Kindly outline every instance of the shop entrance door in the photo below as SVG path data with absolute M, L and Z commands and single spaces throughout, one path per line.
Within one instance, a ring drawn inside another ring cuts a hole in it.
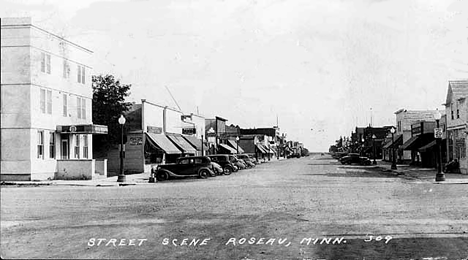
M 61 138 L 61 158 L 65 160 L 68 160 L 69 158 L 69 140 L 68 135 L 62 135 Z

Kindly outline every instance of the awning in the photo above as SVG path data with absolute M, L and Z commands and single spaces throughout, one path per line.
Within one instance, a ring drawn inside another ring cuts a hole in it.
M 184 139 L 186 139 L 197 151 L 201 151 L 202 147 L 202 140 L 197 138 L 194 136 L 192 136 L 182 135 Z M 206 152 L 209 148 L 206 141 L 204 143 L 204 149 Z
M 188 154 L 196 154 L 196 150 L 195 149 L 182 135 L 178 134 L 167 134 L 167 137 L 181 150 L 185 153 Z
M 433 149 L 431 148 L 436 145 L 436 140 L 433 141 L 426 145 L 420 148 L 419 149 L 420 152 L 425 152 L 429 149 Z
M 268 153 L 268 151 L 266 151 L 264 147 L 260 144 L 256 144 L 256 146 L 260 151 L 263 155 L 264 154 Z
M 237 152 L 237 151 L 226 144 L 219 144 L 219 146 L 223 148 L 229 152 L 229 153 L 236 154 Z
M 232 148 L 234 148 L 236 151 L 237 153 L 237 147 L 238 149 L 240 154 L 242 154 L 246 152 L 240 147 L 242 146 L 237 146 L 237 143 L 233 140 L 228 140 L 228 141 Z
M 57 133 L 81 134 L 108 134 L 108 127 L 104 125 L 88 124 L 86 125 L 60 125 L 56 126 L 56 129 Z
M 400 149 L 405 150 L 412 150 L 411 148 L 415 146 L 416 143 L 419 138 L 419 136 L 414 136 L 412 137 L 403 144 L 400 148 Z
M 157 147 L 162 150 L 167 154 L 181 154 L 181 152 L 165 135 L 159 134 L 150 133 L 146 133 L 147 138 L 146 140 L 152 145 Z
M 403 137 L 400 133 L 400 135 L 394 136 L 394 140 L 396 141 L 393 142 L 391 141 L 384 146 L 383 149 L 396 148 L 397 148 L 399 144 L 400 146 L 402 143 Z

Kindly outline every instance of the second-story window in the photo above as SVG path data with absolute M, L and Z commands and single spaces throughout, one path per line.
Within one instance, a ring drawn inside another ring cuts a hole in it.
M 81 66 L 79 65 L 77 65 L 77 79 L 78 83 L 81 83 L 81 77 L 82 79 L 81 72 Z
M 42 52 L 41 55 L 41 72 L 42 72 L 46 73 L 51 74 L 51 58 L 50 54 L 49 54 Z
M 81 117 L 82 119 L 86 119 L 86 99 L 84 98 L 82 98 L 81 101 L 82 102 L 81 107 L 82 112 L 81 113 Z
M 453 109 L 453 105 L 451 102 L 450 106 L 451 112 L 451 119 L 454 120 L 454 113 Z
M 52 91 L 50 90 L 40 89 L 40 109 L 42 113 L 45 113 L 52 114 Z
M 41 113 L 45 113 L 46 111 L 46 90 L 44 89 L 40 89 L 40 107 Z
M 68 117 L 68 98 L 67 94 L 63 94 L 63 117 Z
M 79 97 L 77 97 L 77 116 L 80 120 L 82 117 L 81 112 L 82 114 L 81 103 L 82 105 L 81 101 L 81 98 Z
M 70 76 L 70 67 L 67 61 L 65 59 L 63 62 L 63 78 L 69 78 Z
M 48 114 L 52 114 L 52 92 L 51 90 L 47 90 L 47 112 Z
M 85 67 L 83 66 L 78 65 L 77 68 L 77 79 L 78 83 L 86 84 L 85 83 Z

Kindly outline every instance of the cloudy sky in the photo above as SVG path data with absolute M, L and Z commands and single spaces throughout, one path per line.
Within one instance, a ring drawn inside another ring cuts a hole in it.
M 176 107 L 166 88 L 170 90 L 182 110 L 187 113 L 198 111 L 207 117 L 220 116 L 229 119 L 228 123 L 246 127 L 270 127 L 276 124 L 278 116 L 281 132 L 286 132 L 289 138 L 302 141 L 312 151 L 325 151 L 341 135 L 349 135 L 356 125 L 365 127 L 372 120 L 374 126 L 395 124 L 394 112 L 399 109 L 443 109 L 448 80 L 468 78 L 468 1 L 460 0 L 227 0 L 138 0 L 114 1 L 82 0 L 78 1 L 49 0 L 0 0 L 0 17 L 31 16 L 35 25 L 56 33 L 94 51 L 95 62 L 93 66 L 95 74 L 112 74 L 133 86 L 130 100 L 139 102 L 142 98 Z

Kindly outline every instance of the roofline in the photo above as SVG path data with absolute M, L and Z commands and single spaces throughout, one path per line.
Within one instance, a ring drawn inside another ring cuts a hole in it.
M 179 112 L 183 114 L 182 111 L 176 109 L 168 106 L 166 104 L 166 106 L 154 103 L 150 101 L 148 101 L 145 99 L 141 99 L 141 102 L 144 103 L 148 103 L 155 106 L 162 108 L 171 110 L 175 112 Z
M 90 53 L 94 53 L 93 51 L 70 41 L 66 39 L 65 38 L 46 30 L 39 27 L 30 22 L 31 23 L 12 24 L 1 25 L 2 29 L 4 27 L 22 27 L 29 26 L 51 35 L 59 39 L 68 43 L 69 44 L 79 48 L 85 51 Z

